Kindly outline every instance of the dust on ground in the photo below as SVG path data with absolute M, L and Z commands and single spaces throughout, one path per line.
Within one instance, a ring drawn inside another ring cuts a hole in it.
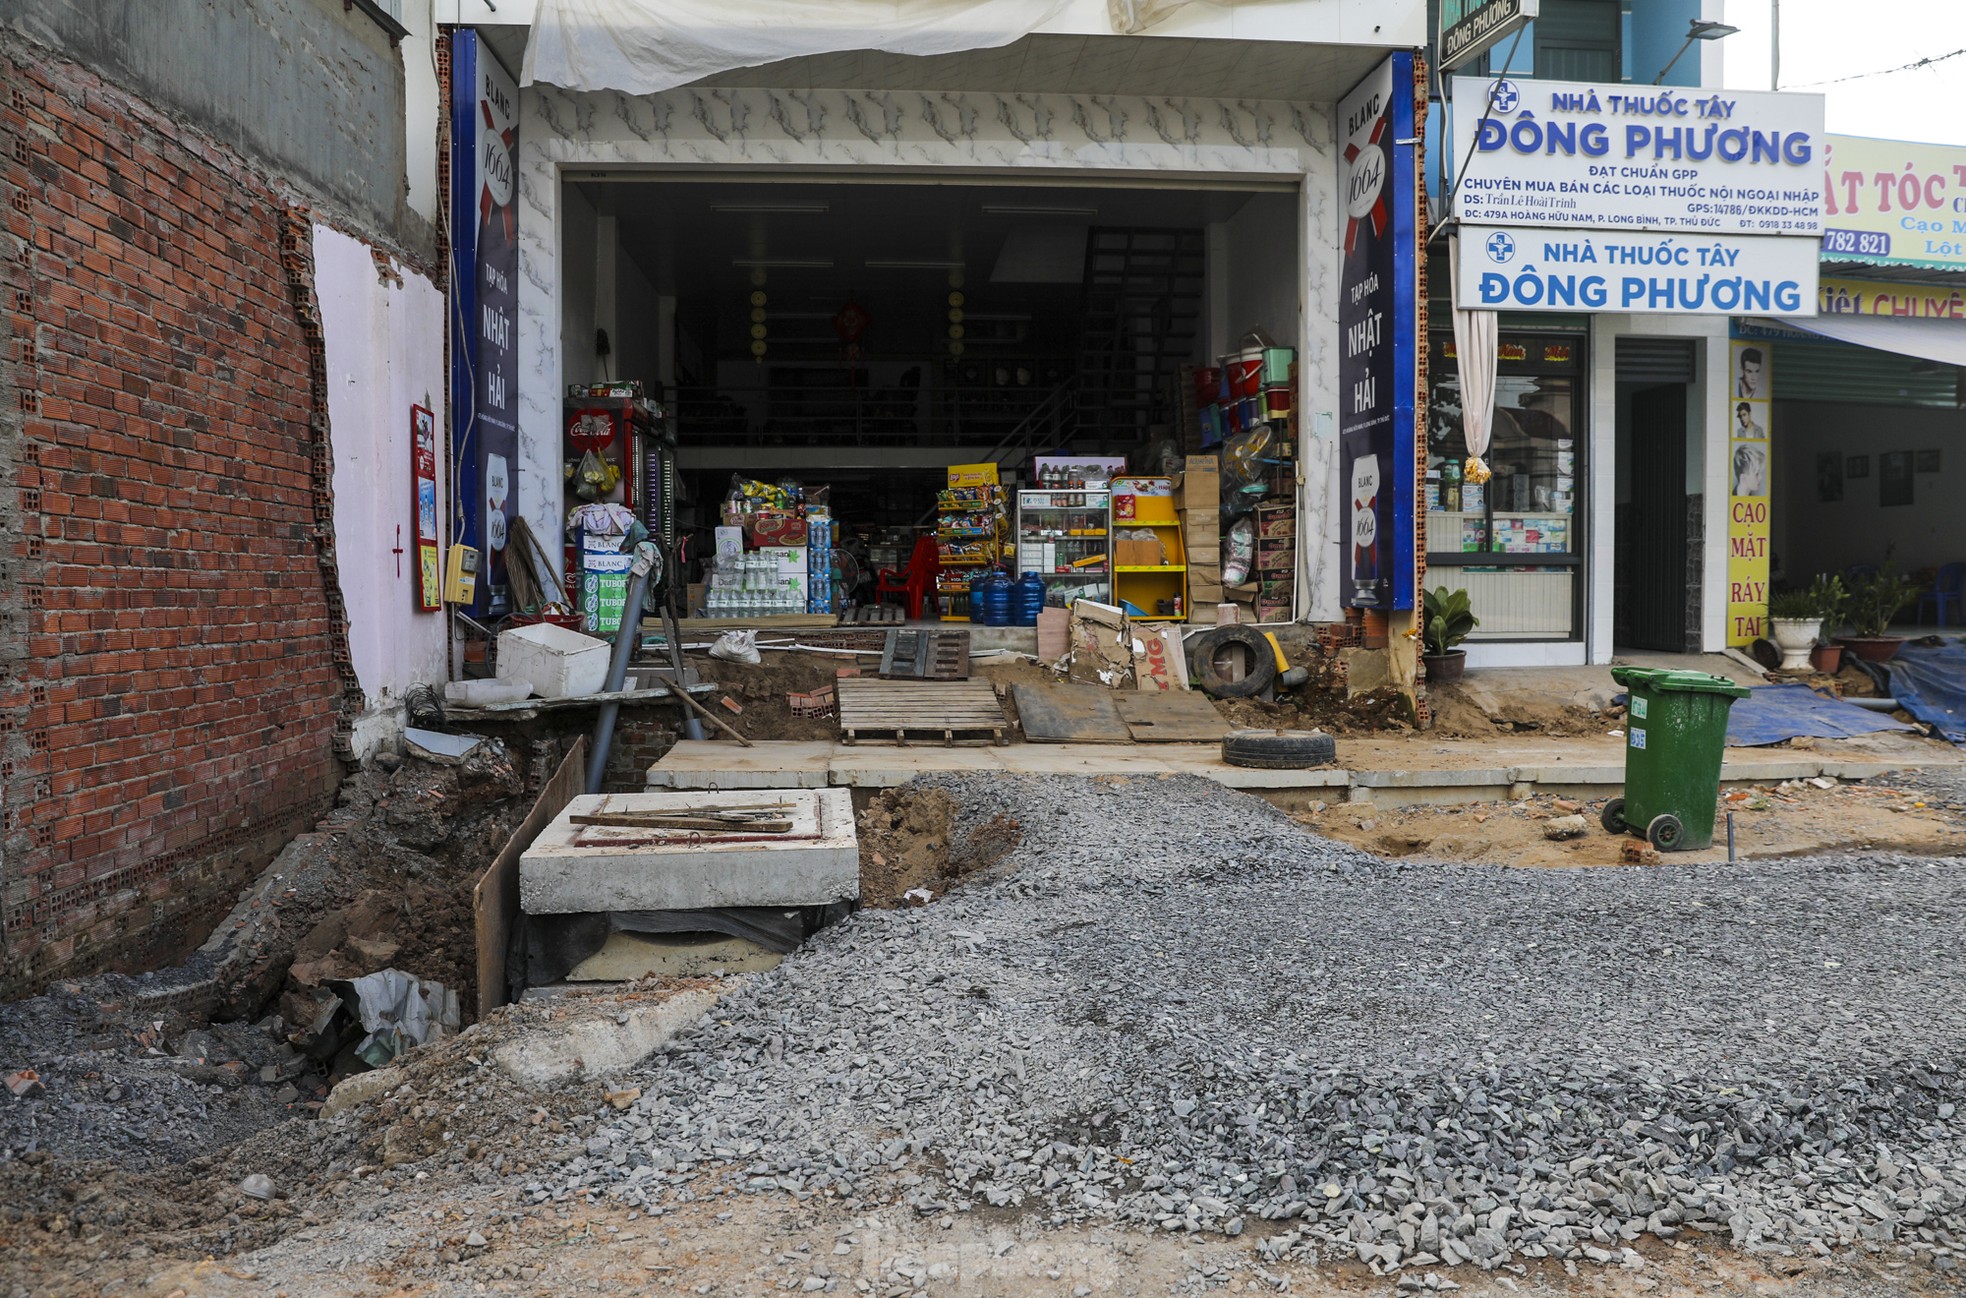
M 1659 863 L 1662 857 L 1636 836 L 1606 832 L 1598 818 L 1607 799 L 1579 800 L 1544 794 L 1517 801 L 1395 807 L 1317 803 L 1293 816 L 1317 832 L 1385 856 L 1540 867 L 1610 866 Z M 1725 791 L 1717 808 L 1714 846 L 1702 851 L 1675 852 L 1664 858 L 1675 864 L 1726 861 L 1726 816 L 1733 814 L 1737 854 L 1741 857 L 1777 857 L 1876 849 L 1915 854 L 1952 855 L 1966 853 L 1966 832 L 1959 819 L 1915 791 L 1892 784 L 1836 784 L 1825 781 L 1796 780 Z M 1552 822 L 1575 815 L 1583 817 L 1582 833 L 1562 840 L 1549 837 Z
M 1446 738 L 1484 738 L 1515 733 L 1564 737 L 1600 735 L 1622 723 L 1623 707 L 1596 709 L 1557 700 L 1540 699 L 1528 694 L 1511 694 L 1494 712 L 1477 701 L 1462 683 L 1429 683 L 1425 687 L 1433 719 L 1432 734 Z
M 877 793 L 859 818 L 859 846 L 861 862 L 861 904 L 877 908 L 923 905 L 965 881 L 991 870 L 1021 842 L 1021 828 L 1016 820 L 998 814 L 957 838 L 957 803 L 944 789 L 902 786 Z

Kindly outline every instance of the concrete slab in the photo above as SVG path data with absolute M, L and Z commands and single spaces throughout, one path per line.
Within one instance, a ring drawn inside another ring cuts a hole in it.
M 766 971 L 777 966 L 784 956 L 755 942 L 719 934 L 687 935 L 657 935 L 617 932 L 610 935 L 601 949 L 564 975 L 567 983 L 608 982 L 630 982 L 647 977 L 670 978 L 696 978 Z
M 788 783 L 815 781 L 835 787 L 885 788 L 931 772 L 999 772 L 1090 777 L 1190 774 L 1267 796 L 1304 790 L 1321 797 L 1353 792 L 1382 803 L 1481 801 L 1508 797 L 1514 785 L 1579 797 L 1605 796 L 1624 783 L 1623 736 L 1448 740 L 1409 736 L 1348 736 L 1338 741 L 1342 767 L 1279 771 L 1236 768 L 1221 761 L 1219 745 L 1014 744 L 988 748 L 846 746 L 836 743 L 762 743 L 749 751 L 724 742 L 683 742 L 649 770 L 654 787 L 719 789 L 734 787 L 733 779 L 768 780 L 775 762 L 783 761 Z M 1828 748 L 1728 749 L 1721 779 L 1729 785 L 1821 776 L 1848 779 L 1869 778 L 1889 770 L 1966 763 L 1966 753 L 1914 736 L 1894 734 L 1838 741 Z
M 838 745 L 830 741 L 789 742 L 775 741 L 758 743 L 748 749 L 729 741 L 680 741 L 663 759 L 649 768 L 648 781 L 650 788 L 702 789 L 777 789 L 822 788 L 828 785 L 828 768 Z
M 822 905 L 859 896 L 859 859 L 851 796 L 845 789 L 725 790 L 708 799 L 703 792 L 656 792 L 575 797 L 520 858 L 520 907 L 528 914 L 597 913 L 632 910 L 694 910 L 726 907 Z M 732 834 L 573 824 L 571 817 L 610 812 L 685 813 L 707 804 L 731 807 L 784 806 L 789 832 Z
M 1000 772 L 998 756 L 1005 748 L 968 746 L 960 747 L 927 746 L 847 745 L 835 745 L 826 772 L 827 784 L 837 787 L 888 788 L 921 775 L 952 772 Z

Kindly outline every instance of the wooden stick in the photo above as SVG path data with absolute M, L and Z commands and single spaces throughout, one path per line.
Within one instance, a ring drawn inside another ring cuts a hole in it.
M 574 825 L 626 829 L 684 830 L 729 833 L 785 833 L 791 830 L 792 822 L 788 820 L 731 821 L 705 817 L 648 815 L 638 815 L 634 813 L 614 813 L 598 815 L 571 815 L 568 820 Z
M 690 694 L 687 689 L 678 684 L 673 693 L 718 728 L 734 739 L 741 745 L 747 747 L 755 746 L 749 740 L 713 713 Z

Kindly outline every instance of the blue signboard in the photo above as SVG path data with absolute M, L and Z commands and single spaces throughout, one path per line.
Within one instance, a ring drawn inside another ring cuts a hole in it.
M 1339 319 L 1340 491 L 1344 492 L 1347 540 L 1342 566 L 1341 600 L 1355 607 L 1408 610 L 1415 604 L 1417 320 L 1416 269 L 1418 246 L 1414 161 L 1413 55 L 1397 52 L 1343 99 L 1339 107 L 1343 217 Z
M 516 300 L 518 271 L 516 158 L 519 105 L 517 86 L 472 30 L 452 34 L 452 342 L 452 459 L 457 468 L 452 509 L 460 542 L 479 551 L 480 564 L 472 612 L 490 617 L 512 611 L 504 558 L 509 525 L 517 513 Z

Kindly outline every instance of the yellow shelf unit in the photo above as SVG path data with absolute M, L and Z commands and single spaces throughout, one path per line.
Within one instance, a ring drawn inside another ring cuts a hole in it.
M 1114 478 L 1113 556 L 1115 561 L 1115 601 L 1141 610 L 1135 620 L 1180 621 L 1188 615 L 1186 560 L 1180 519 L 1174 505 L 1172 478 L 1127 476 Z M 1150 532 L 1152 541 L 1136 534 Z

